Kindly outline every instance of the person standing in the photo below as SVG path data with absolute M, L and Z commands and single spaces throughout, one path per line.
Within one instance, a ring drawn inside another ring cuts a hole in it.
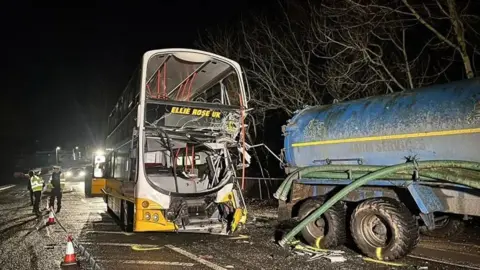
M 31 211 L 39 216 L 41 215 L 40 208 L 39 210 L 40 205 L 41 195 L 44 184 L 42 178 L 36 175 L 33 171 L 29 171 L 28 176 L 29 174 L 30 180 L 30 186 L 34 196 L 33 211 Z
M 56 213 L 60 213 L 61 207 L 62 193 L 60 180 L 61 172 L 59 167 L 55 166 L 51 178 L 51 183 L 53 187 L 52 189 L 50 198 L 49 203 L 49 208 L 54 208 L 55 198 L 57 199 L 57 208 Z

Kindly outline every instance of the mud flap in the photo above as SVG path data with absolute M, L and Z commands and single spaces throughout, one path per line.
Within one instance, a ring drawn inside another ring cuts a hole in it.
M 425 218 L 423 217 L 436 212 L 443 212 L 445 208 L 438 196 L 435 193 L 431 187 L 422 185 L 417 183 L 413 183 L 408 186 L 408 190 L 410 193 L 422 215 L 420 215 L 422 219 L 427 227 L 434 227 L 434 223 L 433 218 Z

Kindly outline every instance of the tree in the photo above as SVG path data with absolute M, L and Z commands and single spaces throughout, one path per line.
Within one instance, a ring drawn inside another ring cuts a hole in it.
M 473 78 L 475 74 L 470 55 L 472 52 L 478 54 L 475 46 L 472 46 L 473 43 L 468 41 L 466 35 L 466 28 L 468 28 L 475 34 L 471 37 L 478 40 L 479 36 L 472 24 L 478 21 L 480 17 L 469 13 L 468 12 L 472 3 L 469 1 L 464 1 L 464 5 L 459 11 L 456 0 L 435 0 L 430 5 L 425 3 L 414 5 L 411 0 L 401 0 L 405 7 L 404 9 L 393 9 L 396 13 L 415 18 L 425 27 L 444 45 L 448 46 L 461 56 L 461 59 L 464 66 L 465 74 L 467 78 Z M 441 21 L 448 21 L 448 27 Z M 442 34 L 441 28 L 445 29 Z M 478 3 L 476 8 L 479 8 Z M 380 7 L 384 9 L 385 7 Z M 470 46 L 473 48 L 468 48 Z
M 314 105 L 322 102 L 322 93 L 316 90 L 321 81 L 318 65 L 312 61 L 315 57 L 314 52 L 317 46 L 304 37 L 308 32 L 308 26 L 299 21 L 292 20 L 282 7 L 279 16 L 274 18 L 263 15 L 243 19 L 239 24 L 229 28 L 222 28 L 211 31 L 203 38 L 199 40 L 197 46 L 205 50 L 214 52 L 236 60 L 242 63 L 246 71 L 252 89 L 250 102 L 255 105 L 257 115 L 261 115 L 270 110 L 281 110 L 290 115 L 297 109 L 307 104 Z
M 325 88 L 335 99 L 342 100 L 395 92 L 419 87 L 435 82 L 451 64 L 451 60 L 444 63 L 432 63 L 431 56 L 428 51 L 433 39 L 413 39 L 412 37 L 418 33 L 415 28 L 418 22 L 403 18 L 390 9 L 372 8 L 372 1 L 367 5 L 361 5 L 354 1 L 347 0 L 341 2 L 326 0 L 318 7 L 310 6 L 313 20 L 311 25 L 315 43 L 322 47 L 321 54 L 317 57 L 325 59 L 325 63 L 322 74 Z M 437 69 L 440 65 L 444 69 Z
M 323 0 L 319 4 L 311 2 L 296 4 L 290 1 L 287 5 L 279 3 L 276 16 L 252 15 L 231 28 L 213 31 L 199 43 L 199 47 L 235 59 L 243 65 L 247 72 L 252 89 L 252 101 L 262 112 L 281 109 L 289 115 L 305 105 L 316 105 L 333 99 L 340 101 L 416 88 L 429 85 L 453 76 L 460 80 L 462 75 L 453 73 L 460 62 L 464 68 L 463 76 L 470 78 L 474 76 L 475 71 L 471 56 L 479 53 L 474 45 L 479 36 L 474 26 L 478 17 L 468 13 L 472 8 L 470 3 L 463 3 L 460 9 L 455 0 L 432 0 L 425 2 L 418 0 Z

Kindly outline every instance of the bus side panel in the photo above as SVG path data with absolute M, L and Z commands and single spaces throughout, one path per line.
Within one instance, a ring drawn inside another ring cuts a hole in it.
M 121 201 L 120 197 L 122 196 L 121 189 L 122 191 L 122 181 L 116 179 L 110 178 L 112 179 L 106 179 L 106 190 L 108 194 L 107 205 L 110 210 L 118 217 L 122 216 L 121 215 Z
M 106 179 L 104 178 L 93 178 L 92 180 L 91 191 L 91 195 L 96 196 L 102 196 L 103 194 L 102 189 L 104 189 L 106 185 Z

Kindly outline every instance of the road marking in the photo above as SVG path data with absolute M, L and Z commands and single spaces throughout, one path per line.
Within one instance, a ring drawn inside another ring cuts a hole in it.
M 85 231 L 85 233 L 90 234 L 88 233 L 93 234 L 122 234 L 128 236 L 134 235 L 134 233 L 130 233 L 121 231 L 96 231 L 92 230 L 90 231 Z
M 158 261 L 138 260 L 97 260 L 97 262 L 101 264 L 104 263 L 113 263 L 130 264 L 134 264 L 139 265 L 137 264 L 146 265 L 160 265 L 179 266 L 183 266 L 192 267 L 196 265 L 193 263 L 178 262 Z
M 16 185 L 9 185 L 5 186 L 1 186 L 0 188 L 0 191 L 6 190 L 11 188 L 15 186 Z
M 117 243 L 99 242 L 79 242 L 79 244 L 86 245 L 111 246 L 127 247 L 131 247 L 136 245 L 140 246 L 157 247 L 156 245 L 144 245 L 133 243 Z
M 426 248 L 437 248 L 435 247 L 430 247 L 427 245 L 424 244 L 426 243 L 430 243 L 436 245 L 441 244 L 445 244 L 444 242 L 435 240 L 425 239 L 426 240 L 422 240 L 419 245 Z M 463 248 L 469 246 L 467 247 L 472 247 L 478 249 L 480 248 L 480 245 L 478 245 L 470 243 L 449 242 L 447 244 L 449 245 L 453 245 L 463 247 Z
M 131 248 L 132 250 L 137 251 L 146 251 L 159 250 L 164 248 L 156 245 L 132 245 Z
M 209 261 L 203 259 L 183 249 L 176 247 L 172 245 L 166 245 L 166 247 L 167 247 L 178 253 L 179 253 L 187 257 L 212 269 L 219 270 L 225 270 L 227 269 L 220 266 Z
M 46 233 L 48 238 L 52 237 L 51 236 L 50 229 L 48 225 L 46 227 Z
M 433 262 L 449 265 L 456 266 L 461 268 L 465 268 L 477 270 L 480 270 L 480 268 L 466 265 L 464 264 L 458 264 L 441 260 L 420 256 L 412 255 L 406 255 L 409 257 L 416 259 Z

